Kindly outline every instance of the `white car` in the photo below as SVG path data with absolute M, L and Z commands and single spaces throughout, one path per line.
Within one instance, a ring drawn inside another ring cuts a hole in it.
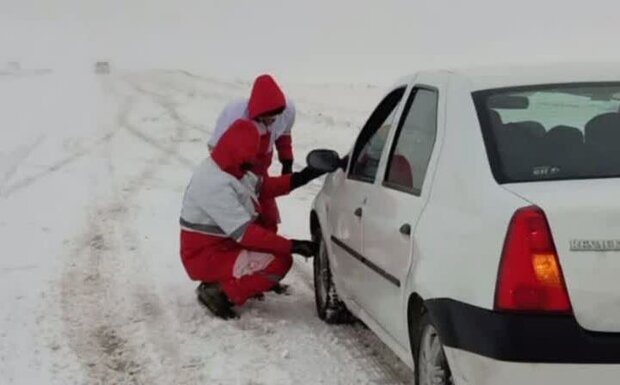
M 321 244 L 321 252 L 314 263 L 317 315 L 330 324 L 359 318 L 414 370 L 416 384 L 496 385 L 579 384 L 620 384 L 620 67 L 585 65 L 536 68 L 502 68 L 453 71 L 421 72 L 397 82 L 371 114 L 347 156 L 340 160 L 332 150 L 318 150 L 308 155 L 309 164 L 332 171 L 314 202 L 310 219 L 311 233 Z

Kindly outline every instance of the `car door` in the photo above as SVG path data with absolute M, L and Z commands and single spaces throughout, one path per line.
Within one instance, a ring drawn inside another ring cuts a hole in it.
M 360 278 L 364 280 L 363 291 L 359 293 L 364 309 L 377 322 L 399 343 L 408 343 L 407 328 L 402 316 L 403 296 L 402 288 L 412 260 L 412 244 L 416 224 L 427 200 L 428 194 L 422 194 L 429 184 L 427 171 L 436 140 L 439 94 L 436 88 L 424 86 L 416 86 L 412 90 L 404 107 L 402 115 L 390 145 L 388 160 L 380 184 L 368 194 L 362 222 L 363 232 L 363 255 L 367 260 L 368 268 Z
M 392 122 L 405 91 L 405 85 L 392 90 L 377 106 L 362 129 L 351 152 L 347 173 L 343 174 L 334 181 L 334 200 L 328 214 L 329 221 L 332 225 L 332 233 L 331 237 L 333 257 L 331 261 L 331 266 L 337 288 L 342 296 L 355 300 L 354 292 L 360 271 L 359 261 L 352 256 L 362 251 L 362 219 L 364 207 L 367 201 L 369 192 L 377 176 L 381 157 L 386 143 Z

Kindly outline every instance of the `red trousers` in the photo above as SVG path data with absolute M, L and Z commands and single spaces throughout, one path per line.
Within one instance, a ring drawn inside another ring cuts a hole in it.
M 292 256 L 288 254 L 280 255 L 251 251 L 243 249 L 234 240 L 189 231 L 181 230 L 181 256 L 184 267 L 191 279 L 206 282 L 217 282 L 231 301 L 237 305 L 242 305 L 247 299 L 270 289 L 286 275 L 292 266 Z

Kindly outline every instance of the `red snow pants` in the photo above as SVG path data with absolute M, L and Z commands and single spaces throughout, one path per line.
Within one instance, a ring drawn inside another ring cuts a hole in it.
M 217 282 L 230 300 L 237 305 L 242 305 L 247 299 L 270 289 L 283 278 L 291 268 L 293 260 L 290 254 L 277 255 L 243 249 L 239 244 L 230 239 L 208 235 L 191 231 L 181 230 L 181 258 L 184 266 L 190 278 L 194 280 L 212 283 Z

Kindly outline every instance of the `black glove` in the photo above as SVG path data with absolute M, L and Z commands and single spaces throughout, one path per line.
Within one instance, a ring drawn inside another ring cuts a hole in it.
M 282 168 L 282 175 L 291 174 L 292 172 L 293 160 L 281 160 Z
M 312 241 L 302 240 L 297 240 L 293 239 L 292 242 L 292 253 L 301 255 L 305 257 L 312 257 L 318 254 L 319 248 L 318 243 Z
M 291 189 L 295 189 L 308 183 L 308 182 L 325 174 L 327 172 L 321 170 L 315 169 L 308 166 L 298 172 L 293 172 L 291 178 Z
M 349 156 L 347 153 L 347 155 L 342 158 L 341 157 L 340 168 L 346 172 L 347 167 L 349 160 Z

